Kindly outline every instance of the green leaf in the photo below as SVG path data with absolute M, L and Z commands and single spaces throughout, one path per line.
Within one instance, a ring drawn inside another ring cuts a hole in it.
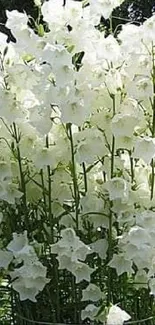
M 44 28 L 42 24 L 39 24 L 37 27 L 37 31 L 39 36 L 42 37 L 44 36 Z
M 27 63 L 28 63 L 35 59 L 35 57 L 33 55 L 29 54 L 24 54 L 22 57 L 23 61 Z

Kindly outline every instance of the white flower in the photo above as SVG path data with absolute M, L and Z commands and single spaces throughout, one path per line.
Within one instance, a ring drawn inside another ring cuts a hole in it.
M 22 31 L 26 29 L 27 29 L 27 21 L 28 19 L 26 13 L 20 13 L 16 10 L 12 10 L 14 11 L 6 11 L 6 12 L 8 19 L 6 25 L 13 33 L 16 36 L 14 37 L 19 37 L 19 40 L 22 33 Z
M 116 39 L 111 35 L 109 35 L 109 36 L 105 38 L 101 38 L 98 42 L 98 45 L 96 49 L 97 56 L 97 60 L 99 60 L 99 62 L 104 62 L 104 64 L 107 62 L 113 62 L 113 64 L 114 66 L 118 64 L 119 61 L 120 63 L 121 58 L 121 54 L 120 47 Z M 107 66 L 108 68 L 108 65 Z
M 24 300 L 28 299 L 36 303 L 36 296 L 39 292 L 43 290 L 44 286 L 50 281 L 46 277 L 47 267 L 43 266 L 39 260 L 37 256 L 33 247 L 28 244 L 27 231 L 22 234 L 13 233 L 13 239 L 6 248 L 11 252 L 8 253 L 16 258 L 14 265 L 15 266 L 14 270 L 9 273 L 11 277 L 12 281 L 12 287 L 18 292 L 20 296 L 20 300 Z M 23 262 L 21 267 L 18 267 L 20 262 Z
M 139 158 L 143 159 L 146 164 L 149 164 L 154 156 L 155 156 L 155 141 L 154 137 L 153 139 L 148 137 L 144 137 L 144 138 L 137 139 L 135 146 L 134 152 L 133 155 L 134 158 Z
M 114 8 L 121 5 L 121 3 L 125 0 L 91 0 L 90 3 L 90 8 L 93 16 L 94 12 L 95 13 L 99 15 L 99 16 L 103 15 L 105 19 L 108 19 L 110 16 Z
M 102 295 L 102 293 L 99 287 L 94 284 L 90 283 L 82 292 L 82 301 L 87 301 L 85 300 L 94 301 L 99 301 L 97 300 L 101 299 Z
M 149 282 L 149 286 L 151 291 L 150 293 L 155 296 L 155 278 L 151 278 Z
M 119 38 L 121 41 L 121 46 L 122 52 L 126 53 L 126 55 L 129 53 L 134 53 L 134 58 L 137 53 L 138 53 L 138 58 L 141 51 L 141 44 L 140 40 L 141 40 L 142 31 L 141 27 L 137 26 L 134 24 L 124 24 L 120 33 L 119 34 Z M 134 64 L 135 67 L 135 62 L 133 62 Z M 130 43 L 130 47 L 129 45 Z
M 56 167 L 57 163 L 55 159 L 55 156 L 53 152 L 53 147 L 50 148 L 38 146 L 36 149 L 36 152 L 34 154 L 33 160 L 36 167 L 40 169 L 45 167 L 48 166 L 48 165 L 53 167 L 53 170 Z
M 135 276 L 134 282 L 135 282 L 134 288 L 135 287 L 137 288 L 135 289 L 144 288 L 148 289 L 148 277 L 145 271 L 143 270 L 138 270 Z
M 73 263 L 71 269 L 71 271 L 76 278 L 76 283 L 78 283 L 84 280 L 88 282 L 90 282 L 90 275 L 96 270 L 90 267 L 86 264 L 78 261 L 78 262 Z
M 132 261 L 125 258 L 123 255 L 119 254 L 114 254 L 112 259 L 109 263 L 108 265 L 111 267 L 116 269 L 118 276 L 119 276 L 125 272 L 133 273 L 132 265 Z
M 13 272 L 10 272 L 13 281 L 12 284 L 13 288 L 20 294 L 20 299 L 23 300 L 29 299 L 30 300 L 36 302 L 36 298 L 34 297 L 40 292 L 38 291 L 42 291 L 44 287 L 50 280 L 46 278 L 46 272 L 47 268 L 42 265 L 39 261 L 35 262 L 35 265 L 29 261 L 28 264 L 23 265 L 22 267 L 17 269 Z
M 82 212 L 84 213 L 88 213 L 89 215 L 89 212 L 100 212 L 103 210 L 103 202 L 101 198 L 98 198 L 96 193 L 92 192 L 87 191 L 89 192 L 85 195 L 87 196 L 83 196 L 81 199 Z M 94 216 L 96 217 L 96 213 L 95 214 Z
M 81 315 L 81 319 L 83 320 L 87 318 L 91 319 L 89 320 L 94 320 L 96 315 L 97 315 L 98 309 L 98 307 L 94 306 L 96 305 L 90 304 L 89 305 L 88 304 L 84 310 L 82 310 Z
M 72 195 L 71 190 L 68 184 L 61 182 L 63 183 L 56 181 L 58 182 L 53 183 L 54 186 L 52 192 L 52 198 L 55 200 L 59 200 L 57 201 L 61 203 L 59 204 L 63 204 L 63 202 L 67 200 L 71 200 L 72 199 Z
M 63 123 L 72 123 L 76 125 L 81 126 L 87 119 L 89 117 L 90 111 L 89 103 L 87 104 L 86 100 L 85 102 L 83 96 L 79 94 L 79 96 L 74 96 L 76 97 L 72 98 L 66 95 L 66 100 L 62 103 L 60 108 L 61 112 L 61 119 Z M 70 93 L 72 91 L 74 91 L 70 89 Z M 90 99 L 88 98 L 87 98 L 88 100 Z
M 150 267 L 150 273 L 152 272 L 151 265 L 152 257 L 152 253 L 151 246 L 146 243 L 142 243 L 140 247 L 138 247 L 138 248 L 134 246 L 135 248 L 135 253 L 133 259 L 134 264 L 136 265 L 139 270 L 142 269 L 149 269 Z M 154 270 L 153 273 L 154 275 Z
M 119 307 L 116 305 L 112 305 L 114 306 L 110 307 L 108 316 L 107 317 L 107 325 L 123 325 L 125 320 L 126 321 L 128 320 L 132 317 L 131 316 Z
M 94 252 L 98 253 L 98 254 L 101 259 L 105 259 L 108 247 L 108 243 L 107 239 L 100 239 L 96 241 L 91 244 L 90 245 L 90 246 Z
M 13 122 L 15 122 L 20 119 L 24 119 L 25 117 L 25 113 L 21 106 L 20 107 L 20 103 L 16 101 L 14 94 L 11 93 L 11 92 L 4 90 L 3 91 L 0 87 L 0 96 L 1 100 L 0 115 L 1 117 L 6 119 L 9 124 L 10 124 Z
M 133 134 L 134 130 L 137 125 L 139 121 L 137 117 L 130 114 L 116 114 L 113 119 L 112 122 L 112 131 L 114 135 L 114 136 L 119 137 L 131 137 Z
M 61 254 L 57 256 L 57 259 L 59 263 L 59 269 L 61 270 L 66 269 L 70 271 L 70 273 L 72 269 L 73 257 L 72 259 L 69 255 L 68 257 L 68 254 L 64 252 L 62 256 Z
M 124 136 L 118 136 L 115 138 L 116 142 L 116 146 L 117 150 L 119 148 L 123 149 L 130 150 L 132 151 L 134 144 L 133 138 L 132 137 Z M 124 152 L 124 156 L 123 153 L 121 156 L 122 158 L 125 157 L 126 154 L 126 158 L 124 162 L 128 162 L 129 161 L 129 157 L 126 152 L 125 154 Z M 118 131 L 117 129 L 116 133 Z M 114 130 L 113 133 L 115 132 Z M 122 160 L 124 160 L 123 158 Z
M 151 239 L 149 232 L 145 229 L 137 225 L 134 226 L 129 230 L 128 235 L 128 239 L 132 244 L 138 246 L 136 247 L 140 248 L 142 244 L 149 244 Z
M 58 254 L 57 260 L 59 261 L 59 269 L 67 269 L 71 272 L 73 273 L 76 278 L 76 283 L 78 283 L 82 281 L 83 280 L 90 281 L 90 276 L 93 271 L 94 273 L 94 269 L 90 268 L 87 264 L 80 262 L 85 260 L 86 256 L 91 253 L 91 248 L 83 243 L 75 234 L 74 230 L 71 228 L 66 229 L 62 230 L 61 235 L 62 233 L 62 239 L 61 239 L 56 243 L 52 245 L 51 246 L 51 252 L 55 254 Z
M 150 210 L 145 210 L 145 211 L 137 213 L 136 216 L 136 221 L 137 225 L 145 229 L 152 230 L 153 226 L 154 228 L 155 212 Z
M 33 262 L 27 260 L 24 264 L 24 265 L 19 268 L 18 268 L 13 272 L 11 274 L 12 278 L 20 277 L 20 276 L 24 278 L 30 278 L 34 279 L 40 277 L 46 278 L 47 269 L 46 267 L 42 265 L 40 261 L 34 259 Z
M 12 252 L 15 257 L 20 259 L 25 260 L 32 258 L 33 258 L 34 261 L 37 257 L 33 247 L 28 244 L 27 231 L 23 231 L 25 232 L 22 234 L 13 233 L 13 240 L 8 244 L 7 249 Z
M 62 0 L 54 0 L 52 1 L 44 2 L 43 6 L 42 7 L 42 11 L 45 21 L 47 21 L 53 28 L 53 24 L 60 28 L 68 24 L 72 26 L 73 26 L 78 23 L 82 15 L 82 7 L 81 3 L 77 3 L 73 1 L 67 1 L 64 9 Z M 59 29 L 59 33 L 60 35 L 60 31 Z
M 12 176 L 10 162 L 8 161 L 0 161 L 0 180 L 8 179 Z
M 18 252 L 22 250 L 24 246 L 28 244 L 27 231 L 23 231 L 25 232 L 22 234 L 13 233 L 13 240 L 8 244 L 7 249 L 13 252 L 14 253 Z
M 42 11 L 45 21 L 49 22 L 47 23 L 52 23 L 54 18 L 54 23 L 58 23 L 58 21 L 59 21 L 63 11 L 65 10 L 63 10 L 62 1 L 60 0 L 56 0 L 52 1 L 44 2 L 43 6 L 42 7 Z
M 16 184 L 9 182 L 9 184 L 6 180 L 6 182 L 3 182 L 4 189 L 4 193 L 1 195 L 1 199 L 6 201 L 11 204 L 15 204 L 16 199 L 20 199 L 23 195 L 23 193 L 18 190 Z
M 61 239 L 55 244 L 51 245 L 51 252 L 60 256 L 66 255 L 74 261 L 79 259 L 80 260 L 84 261 L 86 257 L 91 251 L 90 247 L 86 245 L 81 241 L 79 239 L 72 228 L 69 228 L 62 230 L 61 235 L 62 235 L 62 239 Z
M 28 65 L 20 64 L 16 64 L 16 65 L 9 68 L 8 69 L 8 73 L 7 82 L 9 83 L 10 89 L 12 93 L 23 91 L 29 89 L 27 90 L 32 90 L 35 85 L 36 87 L 40 79 L 40 77 L 39 73 L 35 70 L 32 71 Z
M 92 126 L 98 127 L 103 130 L 106 131 L 106 135 L 108 130 L 109 131 L 111 135 L 111 127 L 112 115 L 111 111 L 107 110 L 109 109 L 105 109 L 98 112 L 95 112 L 91 117 L 91 122 Z M 100 106 L 99 99 L 98 97 L 97 100 L 97 104 L 95 105 Z M 103 99 L 102 97 L 101 102 L 102 104 Z
M 51 115 L 51 110 L 50 106 L 49 108 L 42 107 L 40 104 L 39 106 L 35 106 L 32 108 L 31 109 L 29 115 L 29 123 L 42 135 L 48 134 L 52 126 Z
M 108 90 L 110 93 L 111 94 L 116 95 L 118 91 L 122 90 L 123 86 L 123 84 L 121 74 L 117 69 L 110 69 L 107 73 L 105 77 L 105 84 L 108 89 Z
M 105 187 L 108 191 L 109 193 L 110 200 L 120 199 L 125 200 L 127 200 L 129 195 L 129 189 L 130 187 L 126 180 L 119 177 L 114 177 L 114 178 L 106 182 Z
M 102 157 L 106 154 L 107 150 L 105 146 L 105 143 L 103 138 L 101 134 L 97 129 L 93 128 L 94 129 L 87 129 L 80 132 L 74 134 L 75 142 L 76 145 L 77 143 L 77 147 L 76 158 L 79 163 L 85 162 L 88 163 L 93 163 L 96 159 L 97 161 L 98 156 Z
M 32 302 L 36 302 L 37 300 L 36 301 L 36 296 L 39 292 L 37 288 L 35 287 L 28 287 L 27 289 L 26 284 L 26 279 L 22 278 L 19 278 L 15 280 L 12 284 L 13 289 L 17 291 L 18 292 L 20 296 L 20 300 L 23 301 L 28 299 L 32 301 Z
M 142 29 L 143 35 L 142 33 L 143 40 L 145 44 L 150 45 L 151 48 L 152 46 L 152 42 L 154 42 L 154 38 L 155 26 L 155 15 L 153 14 L 152 16 L 145 21 L 142 27 Z
M 139 79 L 136 83 L 136 89 L 137 87 L 136 93 L 137 91 L 137 96 L 135 92 L 135 88 L 134 86 L 133 94 L 136 98 L 137 97 L 139 98 L 137 99 L 145 99 L 147 95 L 148 98 L 153 96 L 152 83 L 152 82 L 151 78 L 147 77 L 148 78 L 144 77 L 146 78 L 139 78 Z
M 5 250 L 1 250 L 0 248 L 0 268 L 4 268 L 7 269 L 8 265 L 9 265 L 13 258 L 13 256 L 12 252 L 9 252 Z
M 14 57 L 13 63 L 17 63 L 22 62 L 22 58 L 33 58 L 37 55 L 38 57 L 40 53 L 38 43 L 38 35 L 35 35 L 31 29 L 30 28 L 29 29 L 27 24 L 28 20 L 28 16 L 24 13 L 20 13 L 16 10 L 12 10 L 14 11 L 7 11 L 6 10 L 8 19 L 6 23 L 6 26 L 11 30 L 13 35 L 17 41 L 15 46 L 14 47 L 16 55 Z M 12 59 L 11 62 L 12 64 Z
M 61 45 L 52 45 L 47 43 L 47 44 L 44 48 L 43 52 L 42 56 L 43 55 L 42 59 L 50 64 L 54 73 L 62 67 L 66 67 L 66 66 L 71 68 L 72 66 L 72 57 L 70 53 L 66 50 L 65 46 Z

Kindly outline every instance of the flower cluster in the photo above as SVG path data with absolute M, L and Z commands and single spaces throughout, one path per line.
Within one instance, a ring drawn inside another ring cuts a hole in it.
M 0 37 L 0 183 L 1 214 L 0 219 L 1 235 L 9 223 L 8 241 L 2 236 L 0 255 L 0 267 L 8 270 L 8 274 L 14 290 L 19 292 L 21 300 L 29 299 L 35 302 L 37 295 L 50 280 L 46 278 L 47 268 L 39 261 L 39 257 L 27 238 L 36 240 L 42 245 L 44 260 L 51 261 L 56 258 L 55 278 L 59 280 L 59 271 L 66 270 L 75 278 L 75 286 L 83 282 L 86 287 L 82 287 L 82 301 L 89 302 L 81 314 L 83 318 L 96 319 L 100 303 L 106 300 L 106 290 L 110 292 L 108 304 L 113 291 L 112 283 L 108 282 L 107 289 L 102 290 L 92 277 L 95 272 L 102 272 L 98 265 L 98 261 L 109 270 L 115 268 L 119 277 L 125 273 L 132 279 L 136 288 L 149 288 L 151 294 L 155 295 L 154 227 L 155 191 L 155 25 L 155 15 L 148 19 L 143 25 L 137 26 L 130 24 L 125 24 L 116 39 L 113 34 L 107 36 L 96 27 L 102 14 L 106 20 L 110 16 L 113 9 L 121 4 L 121 0 L 114 1 L 93 0 L 87 5 L 71 0 L 62 7 L 62 1 L 53 0 L 43 3 L 42 10 L 45 20 L 49 25 L 50 33 L 43 32 L 41 37 L 28 28 L 26 15 L 16 11 L 8 12 L 7 27 L 11 29 L 17 40 L 16 44 L 6 44 L 6 36 Z M 115 313 L 120 315 L 117 325 L 130 317 L 114 305 L 107 319 L 107 325 L 115 317 Z M 16 216 L 11 222 L 9 211 Z M 13 241 L 9 241 L 13 232 Z
M 0 254 L 1 256 L 1 267 L 7 269 L 8 265 L 12 262 L 14 266 L 14 271 L 10 271 L 9 274 L 11 278 L 12 282 L 12 286 L 20 295 L 20 300 L 22 301 L 28 299 L 36 303 L 36 296 L 39 292 L 43 290 L 44 286 L 50 281 L 46 277 L 47 269 L 38 259 L 37 255 L 32 245 L 29 244 L 27 236 L 27 231 L 23 231 L 25 232 L 22 234 L 13 233 L 13 239 L 8 245 L 6 251 L 2 250 Z

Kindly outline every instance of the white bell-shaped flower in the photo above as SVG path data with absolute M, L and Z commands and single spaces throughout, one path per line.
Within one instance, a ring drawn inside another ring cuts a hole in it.
M 101 299 L 103 294 L 102 293 L 99 287 L 94 284 L 90 283 L 82 292 L 82 301 L 86 301 L 87 300 L 96 302 L 94 301 L 97 301 Z
M 143 159 L 143 161 L 147 164 L 149 164 L 154 156 L 155 156 L 155 139 L 154 139 L 147 137 L 142 137 L 144 138 L 137 139 L 135 146 L 134 153 L 133 152 L 133 157 L 136 158 Z
M 114 306 L 110 307 L 108 316 L 107 317 L 107 325 L 123 325 L 125 320 L 126 321 L 128 320 L 132 317 L 131 316 L 119 307 L 116 305 L 112 305 Z

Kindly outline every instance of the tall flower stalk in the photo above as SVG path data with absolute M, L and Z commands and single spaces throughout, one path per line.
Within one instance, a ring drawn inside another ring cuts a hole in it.
M 112 259 L 113 253 L 113 243 L 112 234 L 113 220 L 113 216 L 112 207 L 113 205 L 111 201 L 110 203 L 110 212 L 109 219 L 108 238 L 108 262 Z M 110 304 L 113 300 L 113 282 L 112 275 L 112 271 L 109 267 L 108 272 L 108 304 Z M 110 175 L 111 179 L 114 177 L 115 167 L 115 139 L 114 135 L 112 135 L 111 154 L 111 171 Z M 113 117 L 114 117 L 116 112 L 116 108 L 115 95 L 111 95 L 113 112 Z
M 151 127 L 152 134 L 152 138 L 155 138 L 155 60 L 154 45 L 152 45 L 152 80 L 153 94 L 153 98 L 151 103 L 152 107 L 152 113 L 153 117 L 152 122 L 152 129 Z M 154 195 L 155 176 L 154 163 L 154 158 L 152 158 L 151 165 L 152 172 L 151 177 L 151 200 L 153 199 Z

